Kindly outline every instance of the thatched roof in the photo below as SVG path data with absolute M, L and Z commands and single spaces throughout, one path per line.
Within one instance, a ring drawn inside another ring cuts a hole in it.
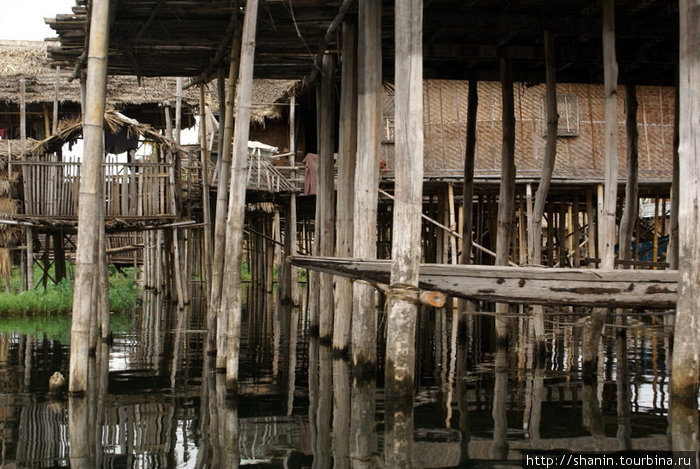
M 47 55 L 47 46 L 45 42 L 27 41 L 0 41 L 0 102 L 19 103 L 19 78 L 25 78 L 26 100 L 28 104 L 53 102 L 55 93 L 56 73 Z M 176 92 L 176 79 L 172 77 L 150 77 L 139 80 L 133 76 L 109 76 L 107 86 L 107 105 L 118 109 L 148 104 L 160 104 L 167 101 L 174 103 Z M 284 103 L 295 90 L 295 80 L 255 80 L 253 91 L 253 107 L 251 111 L 251 121 L 260 124 L 267 119 L 278 119 L 283 115 L 282 108 L 276 103 Z M 80 103 L 80 86 L 78 80 L 69 81 L 74 70 L 61 69 L 59 83 L 59 101 Z M 200 97 L 198 87 L 192 87 L 183 91 L 183 104 L 193 109 L 198 107 Z M 209 86 L 208 95 L 214 111 L 218 109 L 215 86 Z
M 114 110 L 105 111 L 104 126 L 105 130 L 114 133 L 126 128 L 129 135 L 138 134 L 147 140 L 163 145 L 166 150 L 178 151 L 181 149 L 175 142 L 156 131 L 150 125 L 141 123 L 122 114 Z M 46 153 L 56 151 L 66 142 L 75 141 L 82 136 L 82 122 L 80 118 L 65 119 L 59 123 L 58 132 L 54 135 L 41 141 L 35 142 L 30 146 L 28 144 L 28 153 L 35 156 L 40 156 Z

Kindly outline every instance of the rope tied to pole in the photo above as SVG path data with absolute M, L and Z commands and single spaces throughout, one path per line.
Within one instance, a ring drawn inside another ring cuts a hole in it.
M 393 299 L 409 302 L 409 303 L 420 304 L 420 289 L 416 286 L 408 284 L 400 284 L 393 284 L 388 287 L 385 287 L 384 291 L 387 297 L 387 304 Z

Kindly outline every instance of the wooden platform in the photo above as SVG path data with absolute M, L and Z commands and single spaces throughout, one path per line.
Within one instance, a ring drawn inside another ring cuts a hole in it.
M 477 300 L 521 304 L 555 304 L 581 306 L 662 308 L 672 308 L 676 305 L 678 271 L 626 270 L 605 271 L 596 269 L 584 269 L 486 266 L 478 265 L 421 264 L 419 286 L 423 289 L 440 291 L 452 296 Z M 333 274 L 377 283 L 388 284 L 390 278 L 391 260 L 372 261 L 353 259 L 292 256 L 290 261 L 296 266 Z

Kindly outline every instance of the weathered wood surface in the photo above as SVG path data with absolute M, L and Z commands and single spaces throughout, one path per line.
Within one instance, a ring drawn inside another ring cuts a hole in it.
M 700 19 L 700 3 L 696 0 L 682 0 L 679 7 L 680 23 L 679 112 L 679 169 L 681 177 L 679 187 L 679 293 L 678 309 L 676 318 L 672 364 L 671 393 L 673 399 L 691 409 L 696 407 L 698 388 L 700 357 L 700 290 L 700 233 L 697 228 L 700 223 L 698 208 L 700 204 L 700 164 L 698 152 L 700 148 L 700 133 L 697 122 L 700 111 L 700 92 L 697 85 L 700 78 L 700 32 L 697 26 Z M 695 420 L 695 438 L 697 443 L 697 420 Z
M 586 269 L 493 266 L 473 265 L 421 264 L 419 282 L 420 289 L 441 291 L 449 295 L 470 299 L 510 303 L 551 304 L 586 306 L 668 308 L 673 307 L 677 299 L 678 272 L 669 270 L 663 271 L 617 271 Z M 388 284 L 391 264 L 388 260 L 365 260 L 341 258 L 323 258 L 297 256 L 290 260 L 296 266 L 368 281 Z

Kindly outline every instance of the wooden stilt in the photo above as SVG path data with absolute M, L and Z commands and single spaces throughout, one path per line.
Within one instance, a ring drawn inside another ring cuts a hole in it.
M 209 174 L 210 155 L 207 143 L 206 110 L 204 87 L 203 83 L 200 87 L 200 148 L 201 170 L 202 200 L 203 222 L 202 234 L 203 242 L 203 265 L 205 284 L 204 292 L 211 292 L 212 265 L 213 259 L 211 247 L 212 237 Z M 206 353 L 213 354 L 216 349 L 216 338 L 217 334 L 216 325 L 216 312 L 214 308 L 208 306 L 207 311 L 207 334 Z M 211 306 L 209 297 L 206 297 L 206 303 Z
M 334 226 L 335 222 L 334 153 L 335 85 L 335 56 L 330 53 L 325 53 L 322 62 L 321 104 L 319 146 L 318 191 L 316 201 L 320 208 L 317 212 L 320 216 L 316 221 L 319 227 L 318 252 L 324 256 L 333 256 L 335 245 Z M 319 336 L 322 344 L 330 343 L 332 339 L 334 303 L 333 290 L 333 276 L 322 272 L 319 277 L 320 287 L 319 304 L 320 308 L 319 323 Z
M 515 152 L 515 126 L 513 86 L 511 65 L 506 59 L 501 58 L 502 114 L 503 130 L 502 141 L 501 180 L 499 193 L 496 253 L 496 265 L 508 265 L 514 208 L 515 172 L 514 156 Z M 509 306 L 498 303 L 496 309 L 496 324 L 497 338 L 500 343 L 508 340 L 507 320 L 498 315 L 507 312 Z
M 236 88 L 239 72 L 239 65 L 241 49 L 241 34 L 235 33 L 232 42 L 228 81 L 226 89 L 224 124 L 224 130 L 218 129 L 223 141 L 219 148 L 218 163 L 218 179 L 214 229 L 214 240 L 211 291 L 209 305 L 217 314 L 217 350 L 216 369 L 223 369 L 226 365 L 226 351 L 228 323 L 228 315 L 220 313 L 220 306 L 224 265 L 224 250 L 226 239 L 226 224 L 228 191 L 231 169 L 231 149 L 234 119 L 234 107 L 236 99 Z
M 69 376 L 69 392 L 74 393 L 85 393 L 88 385 L 88 352 L 90 319 L 93 308 L 96 302 L 92 295 L 93 287 L 99 263 L 96 246 L 99 242 L 100 225 L 94 221 L 99 219 L 100 206 L 103 202 L 99 197 L 99 190 L 103 149 L 103 127 L 107 66 L 107 51 L 109 35 L 109 0 L 101 2 L 95 2 L 92 7 L 85 103 L 83 123 L 84 152 L 81 170 L 79 208 L 78 241 L 76 259 L 76 273 L 71 332 L 71 346 Z
M 530 262 L 536 264 L 540 263 L 541 255 L 541 244 L 542 220 L 556 158 L 556 146 L 558 126 L 558 120 L 556 86 L 556 64 L 554 50 L 554 38 L 550 31 L 544 32 L 546 71 L 546 91 L 545 95 L 546 107 L 546 139 L 542 173 L 535 196 L 532 218 L 529 222 L 528 232 L 529 236 L 528 245 Z
M 618 159 L 617 151 L 618 133 L 617 102 L 617 87 L 618 71 L 615 48 L 614 0 L 603 0 L 603 37 L 605 108 L 605 173 L 603 207 L 598 219 L 599 237 L 599 252 L 601 259 L 601 269 L 614 269 L 615 251 L 614 253 L 617 198 Z
M 389 311 L 387 321 L 387 342 L 385 376 L 386 397 L 386 415 L 384 455 L 387 467 L 412 467 L 413 457 L 413 393 L 414 387 L 416 319 L 418 315 L 418 278 L 421 253 L 421 228 L 423 161 L 423 109 L 422 28 L 423 2 L 419 0 L 397 0 L 395 18 L 396 43 L 395 88 L 396 149 L 395 158 L 395 199 L 393 225 L 391 282 L 389 292 Z
M 353 215 L 357 142 L 357 56 L 356 45 L 357 37 L 355 24 L 344 22 L 342 28 L 342 57 L 339 138 L 339 153 L 336 222 L 336 252 L 338 256 L 353 256 Z M 335 276 L 335 313 L 333 337 L 333 353 L 345 355 L 349 352 L 351 328 L 352 302 L 352 283 L 347 279 Z
M 697 125 L 697 117 L 700 112 L 700 91 L 696 88 L 700 78 L 700 52 L 696 46 L 700 41 L 700 32 L 697 27 L 700 16 L 700 8 L 697 0 L 680 0 L 679 7 L 680 28 L 679 119 L 679 170 L 682 175 L 679 186 L 679 291 L 675 326 L 671 384 L 672 399 L 682 402 L 687 409 L 695 409 L 698 390 L 700 351 L 700 262 L 700 218 L 697 208 L 700 203 L 700 165 L 698 151 L 700 147 L 700 130 Z M 697 418 L 695 424 L 695 451 L 697 451 Z
M 600 269 L 614 270 L 615 253 L 614 251 L 617 202 L 618 157 L 617 153 L 618 131 L 617 108 L 617 79 L 618 71 L 615 50 L 615 33 L 614 0 L 603 0 L 603 47 L 604 69 L 605 113 L 605 169 L 604 192 L 601 209 L 598 215 L 598 249 L 601 260 Z M 598 347 L 607 312 L 606 308 L 594 308 L 591 317 L 587 320 L 584 331 L 583 361 L 582 368 L 584 373 L 595 373 L 598 365 Z
M 371 0 L 359 3 L 358 50 L 358 131 L 357 162 L 355 181 L 354 219 L 364 221 L 353 225 L 353 256 L 368 259 L 376 258 L 376 228 L 379 174 L 380 134 L 382 113 L 381 106 L 381 0 Z M 374 300 L 374 288 L 370 285 L 360 282 L 354 282 L 353 288 L 352 357 L 353 365 L 357 367 L 362 364 L 373 370 L 376 364 L 376 320 Z
M 625 97 L 627 116 L 626 122 L 627 138 L 627 171 L 625 191 L 625 205 L 620 223 L 619 248 L 619 256 L 621 260 L 631 260 L 631 245 L 633 232 L 638 213 L 638 140 L 637 121 L 636 117 L 637 109 L 636 88 L 634 84 L 627 84 L 626 89 Z
M 178 307 L 183 310 L 185 304 L 188 303 L 186 292 L 186 282 L 184 276 L 181 252 L 181 241 L 179 231 L 177 227 L 173 227 L 173 252 L 174 258 L 173 262 L 174 272 L 174 279 L 176 288 Z M 168 153 L 169 161 L 169 208 L 172 215 L 177 216 L 180 214 L 177 206 L 176 195 L 175 155 Z M 170 110 L 170 105 L 166 102 L 164 106 L 165 119 L 166 123 L 166 134 L 172 138 L 172 132 Z M 156 284 L 152 277 L 152 285 Z M 151 193 L 155 193 L 154 189 Z
M 668 249 L 667 260 L 671 269 L 678 269 L 679 253 L 679 241 L 678 237 L 679 231 L 678 223 L 679 209 L 679 186 L 680 178 L 679 169 L 680 165 L 679 160 L 679 108 L 679 87 L 677 83 L 674 108 L 675 110 L 673 141 L 673 163 L 671 193 L 671 204 L 669 234 L 669 245 Z
M 228 341 L 226 367 L 226 385 L 229 390 L 236 391 L 237 389 L 241 318 L 241 303 L 240 290 L 242 247 L 247 169 L 247 149 L 249 132 L 256 25 L 258 0 L 249 0 L 246 5 L 246 9 L 242 35 L 238 101 L 234 131 L 233 154 L 235 158 L 233 162 L 231 171 L 230 192 L 226 225 L 225 265 L 224 270 L 225 286 L 222 290 L 220 314 L 227 314 L 229 318 L 227 333 Z

